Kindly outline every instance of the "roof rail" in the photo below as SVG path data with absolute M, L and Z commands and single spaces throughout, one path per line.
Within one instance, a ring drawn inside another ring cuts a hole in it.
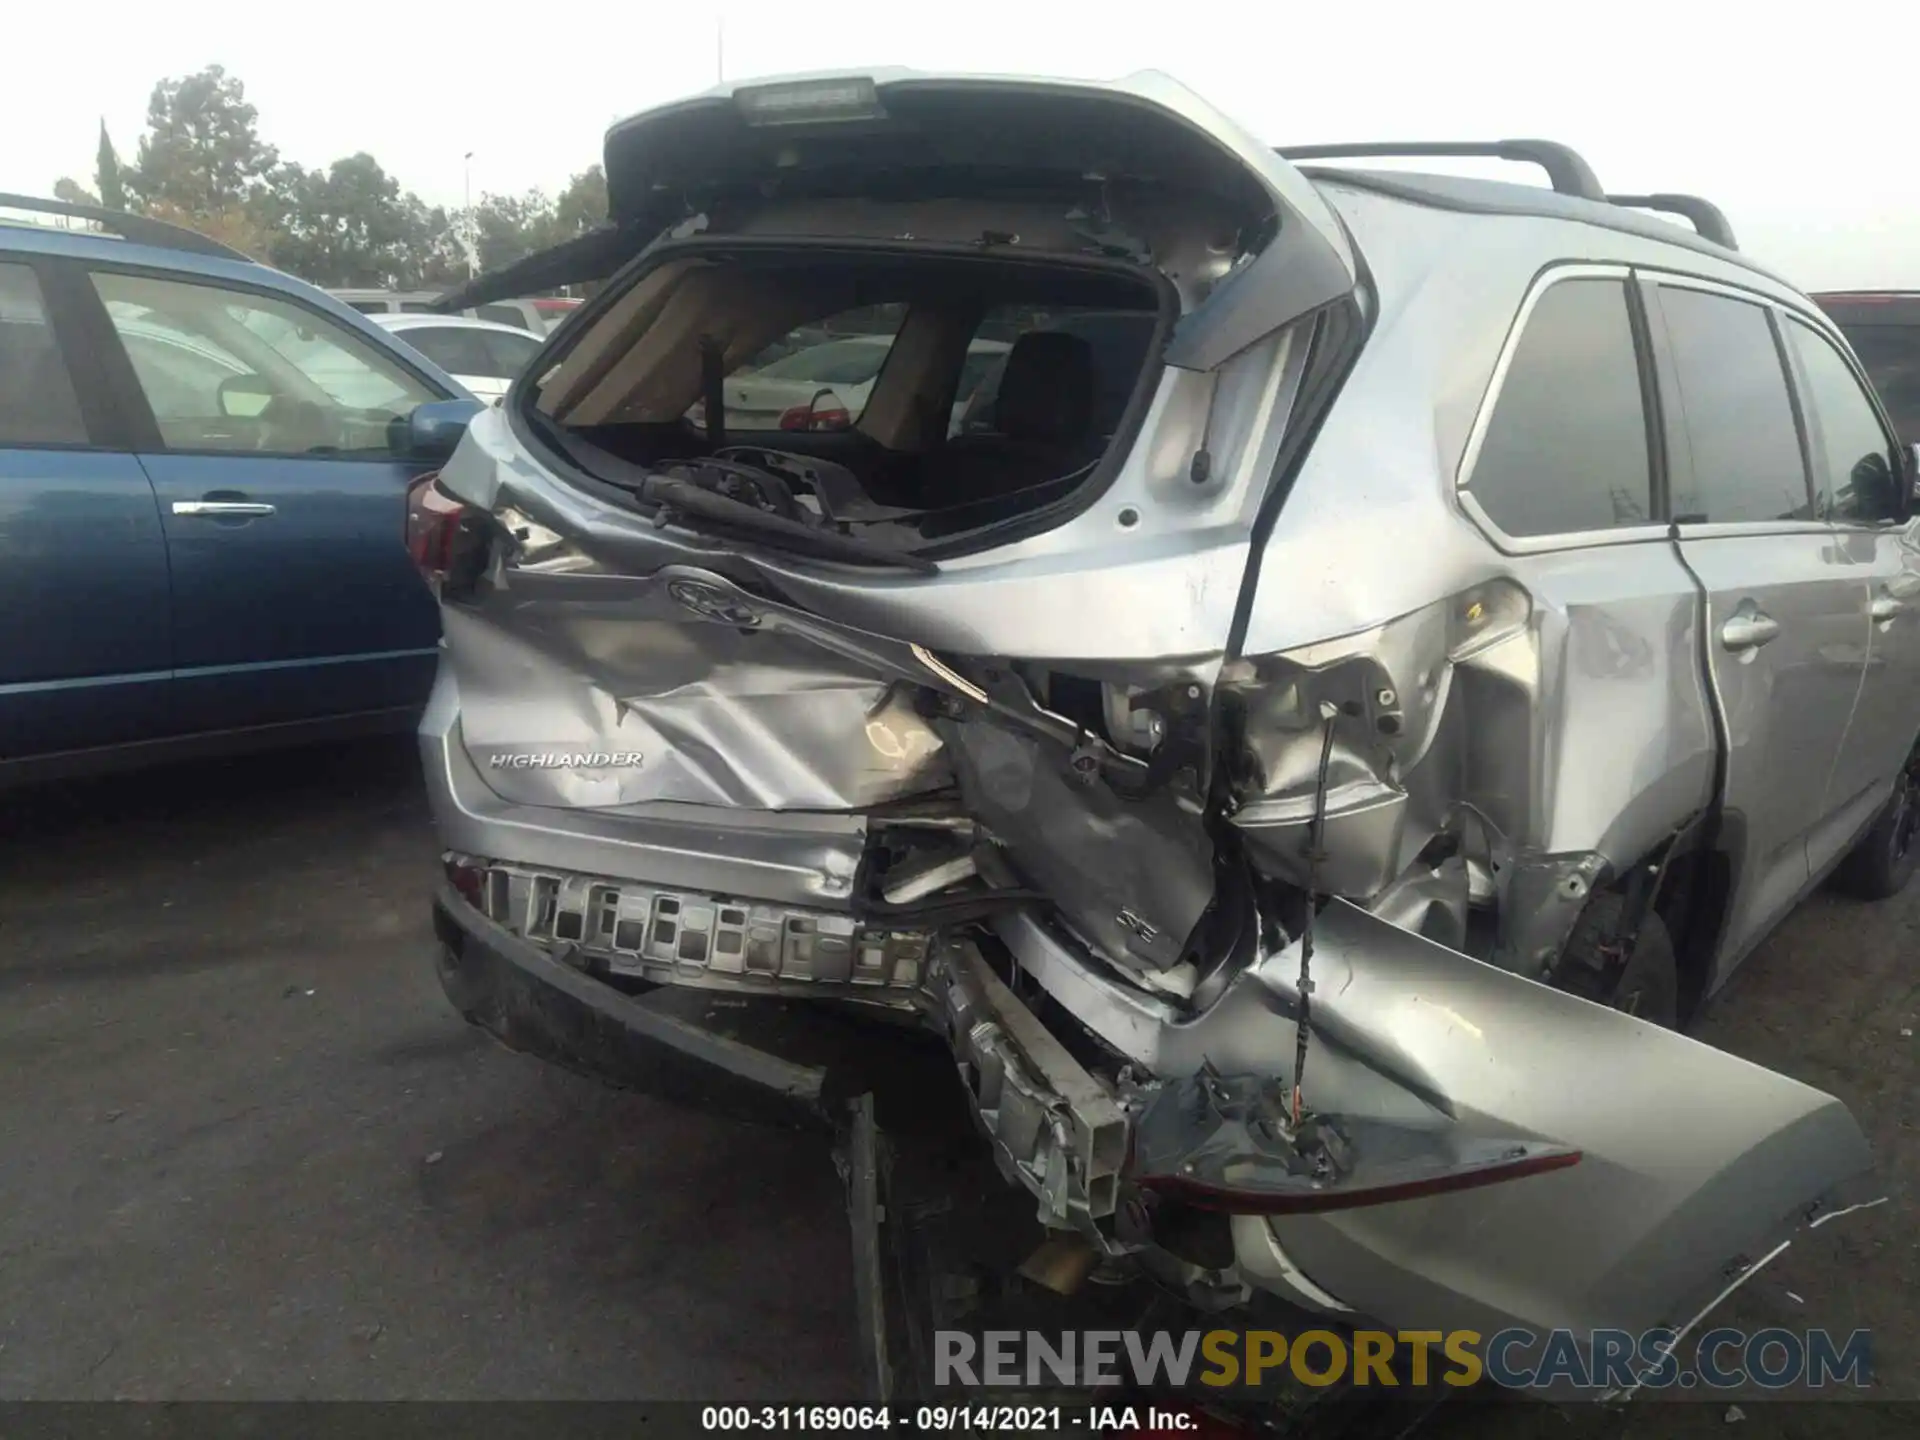
M 0 209 L 18 210 L 59 215 L 88 220 L 128 241 L 252 263 L 253 258 L 218 241 L 182 226 L 100 206 L 0 193 Z
M 1723 212 L 1710 202 L 1700 197 L 1680 194 L 1661 193 L 1645 195 L 1608 195 L 1606 200 L 1613 205 L 1676 215 L 1688 220 L 1700 236 L 1731 250 L 1739 249 L 1730 224 Z
M 1591 166 L 1572 148 L 1552 141 L 1519 139 L 1490 142 L 1391 142 L 1276 147 L 1277 154 L 1290 161 L 1355 158 L 1445 157 L 1500 159 L 1537 165 L 1547 173 L 1555 192 L 1603 203 L 1607 198 Z

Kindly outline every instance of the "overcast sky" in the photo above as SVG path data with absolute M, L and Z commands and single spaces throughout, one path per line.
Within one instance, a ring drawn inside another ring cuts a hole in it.
M 348 0 L 307 7 L 191 0 L 108 12 L 81 4 L 20 6 L 5 25 L 11 62 L 0 95 L 0 190 L 46 194 L 62 174 L 91 185 L 99 117 L 130 158 L 154 81 L 218 62 L 244 81 L 266 140 L 308 166 L 364 149 L 429 202 L 460 205 L 468 150 L 474 194 L 557 188 L 595 159 L 609 120 L 713 84 L 723 56 L 727 78 L 872 65 L 1110 77 L 1149 67 L 1166 70 L 1275 142 L 1546 137 L 1575 145 L 1611 190 L 1698 192 L 1726 210 L 1745 249 L 1808 288 L 1920 284 L 1919 7 L 1904 0 L 1833 0 L 1768 9 L 1683 0 L 1623 0 L 1599 7 L 1465 0 L 1435 4 L 1102 6 L 1053 0 L 952 5 L 825 0 L 781 4 L 580 0 L 547 7 Z

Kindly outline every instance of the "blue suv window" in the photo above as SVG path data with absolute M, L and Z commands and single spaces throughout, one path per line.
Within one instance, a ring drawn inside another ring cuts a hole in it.
M 166 446 L 179 450 L 244 450 L 277 453 L 375 453 L 387 451 L 389 422 L 438 397 L 427 384 L 360 336 L 294 304 L 254 293 L 121 273 L 99 272 L 92 279 L 131 361 Z
M 0 263 L 0 445 L 26 446 L 86 444 L 88 438 L 74 387 L 48 319 L 35 273 L 24 264 Z

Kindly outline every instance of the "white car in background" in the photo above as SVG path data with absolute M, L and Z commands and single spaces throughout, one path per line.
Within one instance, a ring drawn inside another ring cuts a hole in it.
M 795 350 L 757 369 L 737 371 L 723 381 L 726 432 L 837 430 L 848 428 L 858 420 L 896 338 L 891 333 L 842 336 Z M 971 343 L 956 392 L 950 429 L 956 427 L 978 385 L 1011 348 L 1008 342 L 978 338 Z M 704 407 L 696 403 L 687 416 L 696 425 L 704 424 Z
M 482 402 L 495 405 L 504 397 L 511 383 L 543 347 L 544 339 L 516 326 L 462 316 L 412 313 L 377 313 L 368 317 L 448 373 Z
M 539 297 L 496 301 L 458 311 L 460 315 L 503 323 L 542 337 L 553 329 L 582 301 L 572 297 Z M 439 291 L 397 291 L 344 288 L 327 292 L 352 308 L 371 317 L 398 313 L 431 315 L 438 314 Z

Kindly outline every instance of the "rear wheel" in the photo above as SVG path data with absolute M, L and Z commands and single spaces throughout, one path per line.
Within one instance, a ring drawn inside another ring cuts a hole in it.
M 1895 790 L 1875 823 L 1864 833 L 1831 877 L 1834 889 L 1867 902 L 1888 899 L 1903 891 L 1920 863 L 1920 745 L 1916 747 L 1895 782 Z
M 1678 966 L 1672 940 L 1659 914 L 1649 911 L 1642 920 L 1630 954 L 1623 955 L 1614 939 L 1625 909 L 1624 897 L 1613 893 L 1596 896 L 1582 913 L 1549 979 L 1559 988 L 1670 1029 L 1678 1025 Z

